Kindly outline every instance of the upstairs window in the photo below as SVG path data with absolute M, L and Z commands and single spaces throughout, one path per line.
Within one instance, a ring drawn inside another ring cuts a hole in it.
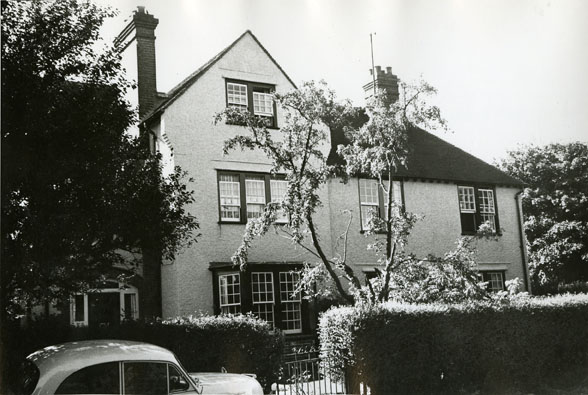
M 494 190 L 489 188 L 479 188 L 472 186 L 458 186 L 458 196 L 462 234 L 474 234 L 482 223 L 488 222 L 495 233 L 498 228 L 498 221 L 496 211 L 496 203 Z
M 388 205 L 388 201 L 384 191 L 380 187 L 378 181 L 373 179 L 359 179 L 360 214 L 361 218 L 361 229 L 366 231 L 370 218 L 374 214 L 382 218 L 386 216 Z M 392 193 L 392 199 L 396 204 L 401 205 L 402 201 L 401 185 L 400 181 L 392 181 L 392 187 L 390 192 Z M 383 182 L 387 190 L 389 187 L 389 183 L 387 180 Z
M 275 90 L 275 86 L 268 84 L 234 80 L 226 80 L 226 93 L 227 107 L 234 107 L 242 110 L 246 110 L 255 115 L 261 117 L 267 121 L 267 126 L 273 128 L 277 127 L 275 112 L 275 105 L 271 94 Z
M 248 219 L 259 218 L 264 212 L 267 202 L 281 202 L 287 192 L 288 185 L 286 180 L 273 177 L 268 174 L 227 172 L 218 172 L 219 211 L 220 223 L 246 223 Z M 287 223 L 288 219 L 284 210 L 279 210 L 277 214 L 276 223 Z
M 285 180 L 275 179 L 270 180 L 271 197 L 271 201 L 278 203 L 282 201 L 285 197 L 287 193 L 288 187 L 288 182 Z M 288 223 L 288 217 L 284 209 L 280 209 L 277 213 L 276 219 L 276 223 Z
M 227 102 L 229 107 L 233 107 L 241 109 L 247 109 L 248 103 L 247 85 L 229 82 L 227 85 Z
M 494 191 L 489 189 L 478 189 L 479 199 L 481 223 L 488 222 L 492 228 L 495 233 L 496 231 L 495 211 L 494 196 Z
M 221 221 L 236 222 L 240 222 L 240 184 L 239 175 L 229 174 L 220 174 L 219 177 L 220 212 Z
M 247 212 L 247 219 L 261 217 L 264 211 L 266 201 L 265 198 L 265 180 L 263 176 L 248 176 L 245 182 L 246 190 Z

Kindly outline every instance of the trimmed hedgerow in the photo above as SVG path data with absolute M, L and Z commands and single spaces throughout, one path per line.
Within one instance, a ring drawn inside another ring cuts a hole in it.
M 272 331 L 267 323 L 250 315 L 231 315 L 215 316 L 197 315 L 181 317 L 149 323 L 137 322 L 123 322 L 120 326 L 96 328 L 73 327 L 53 317 L 30 322 L 26 328 L 15 327 L 9 347 L 12 360 L 9 367 L 13 371 L 11 375 L 17 376 L 20 363 L 29 353 L 46 346 L 70 341 L 96 339 L 116 339 L 140 341 L 158 345 L 173 351 L 186 369 L 190 372 L 219 372 L 224 367 L 227 371 L 237 373 L 254 373 L 265 388 L 277 380 L 283 348 L 283 337 L 281 333 Z
M 587 371 L 588 365 L 588 295 L 563 295 L 549 298 L 521 298 L 508 302 L 481 303 L 466 305 L 414 305 L 387 303 L 376 307 L 363 307 L 331 309 L 321 317 L 319 328 L 322 353 L 341 372 L 345 369 L 349 380 L 368 384 L 373 394 L 408 393 L 454 393 L 462 391 L 483 391 L 494 393 L 515 389 L 531 389 L 557 381 L 571 372 Z

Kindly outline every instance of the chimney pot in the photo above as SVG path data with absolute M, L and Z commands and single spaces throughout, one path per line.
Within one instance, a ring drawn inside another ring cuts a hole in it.
M 392 67 L 386 67 L 386 73 L 387 73 L 391 74 L 392 72 Z
M 370 68 L 369 71 L 370 75 L 373 75 L 373 69 Z
M 145 11 L 145 6 L 138 6 L 137 9 L 138 10 L 137 13 L 143 13 L 144 15 Z
M 376 72 L 378 74 L 380 74 L 382 70 L 381 71 L 381 66 L 375 66 Z

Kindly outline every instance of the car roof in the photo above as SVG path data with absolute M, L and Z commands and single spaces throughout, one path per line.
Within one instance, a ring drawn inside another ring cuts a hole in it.
M 41 377 L 51 377 L 55 375 L 66 377 L 73 372 L 85 367 L 102 363 L 118 361 L 162 361 L 178 363 L 173 353 L 161 347 L 146 343 L 122 340 L 90 340 L 65 343 L 46 347 L 29 355 L 27 359 L 35 363 L 39 369 Z

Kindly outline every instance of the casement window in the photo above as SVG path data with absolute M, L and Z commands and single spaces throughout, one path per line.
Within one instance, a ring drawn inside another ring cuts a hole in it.
M 252 305 L 252 312 L 261 319 L 265 320 L 270 324 L 273 329 L 274 325 L 274 306 L 275 302 L 274 295 L 274 281 L 272 272 L 252 272 L 251 277 Z
M 462 234 L 475 234 L 481 224 L 485 222 L 489 223 L 495 233 L 498 228 L 498 220 L 496 210 L 496 203 L 494 190 L 489 188 L 476 187 L 472 186 L 458 186 L 458 196 Z
M 251 264 L 244 272 L 236 272 L 230 271 L 230 263 L 220 269 L 212 269 L 213 274 L 215 313 L 220 314 L 252 313 L 259 318 L 268 322 L 272 328 L 277 328 L 288 334 L 302 333 L 303 329 L 308 330 L 308 322 L 304 319 L 308 314 L 308 304 L 299 294 L 293 295 L 300 278 L 299 272 L 293 271 L 299 269 L 301 265 Z
M 481 223 L 488 222 L 492 228 L 495 233 L 496 231 L 496 225 L 495 216 L 496 214 L 494 200 L 494 191 L 490 189 L 478 189 L 479 199 L 479 203 Z
M 227 82 L 227 104 L 229 107 L 233 107 L 241 109 L 248 109 L 248 102 L 247 85 L 235 83 Z
M 139 318 L 138 290 L 134 287 L 130 286 L 123 286 L 114 281 L 108 281 L 106 287 L 96 291 L 84 294 L 77 294 L 70 297 L 70 324 L 77 326 L 88 326 L 115 325 L 122 320 L 130 320 Z
M 219 275 L 218 279 L 219 283 L 219 304 L 221 313 L 226 314 L 236 314 L 241 312 L 241 294 L 240 277 L 239 273 L 227 274 Z
M 272 93 L 276 88 L 272 85 L 245 81 L 231 80 L 226 80 L 226 93 L 227 107 L 232 107 L 248 111 L 257 116 L 262 117 L 267 120 L 267 126 L 272 127 L 277 127 L 275 113 L 275 105 L 273 100 Z
M 370 218 L 374 214 L 382 218 L 385 218 L 388 206 L 388 201 L 384 192 L 380 186 L 377 180 L 371 179 L 359 179 L 360 214 L 361 218 L 361 229 L 366 231 Z M 401 185 L 400 181 L 393 181 L 391 191 L 393 201 L 400 206 L 402 203 L 402 198 Z M 383 182 L 387 190 L 389 188 L 389 183 L 387 180 Z
M 487 287 L 489 291 L 494 292 L 499 292 L 505 290 L 504 271 L 482 271 L 480 272 L 483 281 L 488 283 Z
M 287 192 L 288 185 L 286 180 L 276 178 L 272 178 L 269 174 L 262 174 L 227 172 L 218 172 L 218 179 L 219 207 L 219 223 L 246 223 L 248 219 L 252 219 L 260 217 L 263 213 L 267 202 L 279 202 L 283 199 Z M 288 223 L 288 218 L 283 210 L 278 210 L 276 223 Z

